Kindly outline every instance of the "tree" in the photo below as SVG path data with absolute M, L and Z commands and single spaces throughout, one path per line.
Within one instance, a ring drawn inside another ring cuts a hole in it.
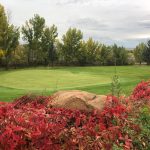
M 25 45 L 18 45 L 15 50 L 14 50 L 12 54 L 11 65 L 12 65 L 16 68 L 18 66 L 23 66 L 27 65 L 27 58 L 26 49 Z
M 117 65 L 127 65 L 128 63 L 128 54 L 127 50 L 123 47 L 118 47 L 115 43 L 112 47 L 113 52 L 113 56 L 114 64 Z
M 82 41 L 83 35 L 81 31 L 75 28 L 71 29 L 73 28 L 69 28 L 69 30 L 65 33 L 67 34 L 63 35 L 62 39 L 61 48 L 64 59 L 66 63 L 66 64 L 70 64 L 70 63 L 74 64 L 77 63 L 77 57 L 79 53 L 81 47 L 81 43 Z
M 2 64 L 2 60 L 5 55 L 3 50 L 1 48 L 0 51 L 0 67 Z
M 144 61 L 148 64 L 146 65 L 150 65 L 150 40 L 148 40 L 147 45 L 143 52 L 143 57 Z
M 86 43 L 85 48 L 87 56 L 87 63 L 91 65 L 93 65 L 97 63 L 96 61 L 97 61 L 100 51 L 100 50 L 102 46 L 102 45 L 98 43 L 100 42 L 96 42 L 91 38 L 89 38 Z
M 3 56 L 4 58 L 4 54 L 5 55 L 3 50 L 1 48 L 0 50 L 0 60 Z
M 86 46 L 86 42 L 85 41 L 81 41 L 81 47 L 78 51 L 77 60 L 79 65 L 82 66 L 86 65 L 87 63 L 87 55 Z
M 119 79 L 119 76 L 117 75 L 116 68 L 115 69 L 115 73 L 112 79 L 111 88 L 111 92 L 112 96 L 117 96 L 119 99 L 121 91 L 121 87 Z M 116 66 L 115 65 L 115 67 L 116 67 Z
M 143 53 L 146 48 L 146 47 L 145 43 L 140 43 L 139 46 L 138 44 L 134 50 L 134 56 L 136 61 L 141 64 L 143 61 Z
M 4 37 L 6 33 L 8 27 L 8 23 L 6 14 L 3 6 L 1 4 L 0 6 L 0 49 L 4 49 L 3 48 L 5 41 Z
M 45 57 L 45 62 L 49 63 L 48 64 L 49 66 L 51 62 L 51 64 L 52 68 L 54 64 L 54 60 L 56 59 L 56 52 L 55 45 L 56 39 L 58 35 L 57 30 L 57 28 L 54 24 L 53 26 L 49 28 L 50 27 L 46 27 L 43 33 L 42 38 L 42 48 L 46 54 Z
M 7 30 L 6 35 L 4 38 L 5 38 L 5 44 L 3 48 L 5 52 L 5 57 L 6 67 L 8 70 L 8 66 L 11 59 L 12 51 L 16 49 L 16 48 L 19 44 L 19 36 L 20 38 L 19 28 L 16 27 L 12 25 L 9 25 Z
M 135 57 L 133 51 L 128 51 L 128 65 L 134 65 L 135 63 Z
M 112 61 L 113 63 L 112 56 L 112 51 L 111 47 L 107 46 L 103 44 L 101 48 L 100 55 L 100 63 L 103 65 L 112 65 L 113 64 Z
M 40 47 L 41 47 L 41 42 L 43 33 L 45 26 L 45 20 L 42 16 L 41 18 L 37 13 L 35 16 L 28 21 L 27 20 L 25 24 L 22 28 L 23 40 L 27 42 L 28 48 L 28 64 L 30 65 L 35 62 L 37 63 L 41 61 L 41 55 L 42 51 Z
M 18 46 L 19 42 L 20 33 L 19 32 L 19 28 L 15 27 L 15 26 L 8 23 L 8 18 L 5 13 L 4 7 L 0 5 L 0 48 L 4 51 L 5 57 L 4 55 L 5 59 L 5 63 L 7 70 L 8 68 L 8 66 L 11 59 L 11 55 L 13 50 Z

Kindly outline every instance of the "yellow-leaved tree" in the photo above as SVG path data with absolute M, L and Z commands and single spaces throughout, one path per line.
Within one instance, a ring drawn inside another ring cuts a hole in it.
M 2 52 L 1 50 L 0 55 L 5 55 L 4 56 L 4 63 L 7 70 L 8 68 L 8 66 L 10 62 L 13 50 L 18 46 L 19 42 L 19 36 L 20 36 L 19 32 L 19 28 L 18 28 L 11 24 L 9 24 L 9 19 L 6 13 L 5 14 L 5 10 L 4 8 L 0 3 L 0 49 L 2 49 L 3 50 Z M 4 53 L 4 54 L 3 53 L 4 50 Z
M 5 52 L 4 54 L 4 50 L 0 49 L 0 60 L 3 56 L 4 58 Z

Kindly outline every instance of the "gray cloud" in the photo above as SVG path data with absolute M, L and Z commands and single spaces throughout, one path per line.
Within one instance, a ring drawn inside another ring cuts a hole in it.
M 116 43 L 121 44 L 128 47 L 134 47 L 141 41 L 146 41 L 150 36 L 150 10 L 149 8 L 150 4 L 150 0 L 89 0 L 43 0 L 45 1 L 39 0 L 0 0 L 0 3 L 4 5 L 6 9 L 12 11 L 11 18 L 11 22 L 16 25 L 21 26 L 24 22 L 32 17 L 36 12 L 45 18 L 48 25 L 56 24 L 58 27 L 59 35 L 60 39 L 63 33 L 64 34 L 69 27 L 76 27 L 82 30 L 84 34 L 84 38 L 92 37 L 96 40 L 109 44 Z
M 105 1 L 103 0 L 55 0 L 58 2 L 55 4 L 60 5 L 67 5 L 71 4 L 69 5 L 76 4 L 88 4 L 92 2 L 92 3 L 96 1 L 98 2 L 99 1 Z
M 138 22 L 138 25 L 142 27 L 150 29 L 150 20 L 145 20 Z
M 75 26 L 82 29 L 87 28 L 85 29 L 94 30 L 106 30 L 109 26 L 105 23 L 104 23 L 101 21 L 91 18 L 81 18 L 76 20 L 70 21 L 69 21 L 71 25 L 71 26 Z
M 80 3 L 84 3 L 86 1 L 84 0 L 58 0 L 60 1 L 57 0 L 57 3 L 55 4 L 60 5 L 73 4 Z

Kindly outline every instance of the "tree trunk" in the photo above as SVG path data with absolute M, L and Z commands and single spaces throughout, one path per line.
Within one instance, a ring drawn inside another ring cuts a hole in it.
M 52 47 L 51 60 L 51 67 L 55 66 L 54 65 L 54 45 L 52 43 Z
M 5 58 L 5 66 L 6 64 L 5 69 L 8 70 L 9 68 L 9 60 L 8 62 L 9 57 L 7 55 Z
M 31 62 L 31 49 L 29 47 L 28 56 L 28 66 L 30 66 Z

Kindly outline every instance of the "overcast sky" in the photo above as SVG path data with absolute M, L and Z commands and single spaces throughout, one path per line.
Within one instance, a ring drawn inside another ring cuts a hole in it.
M 16 25 L 19 26 L 23 25 L 25 21 L 31 18 L 36 13 L 42 16 L 46 19 L 46 24 L 50 26 L 54 23 L 58 28 L 60 38 L 66 31 L 70 27 L 75 27 L 81 29 L 84 34 L 84 38 L 93 37 L 94 39 L 103 43 L 110 44 L 115 43 L 131 48 L 135 47 L 135 45 L 142 41 L 147 41 L 148 37 L 150 40 L 150 0 L 0 0 L 0 3 L 5 6 L 5 7 L 11 14 L 11 22 Z

